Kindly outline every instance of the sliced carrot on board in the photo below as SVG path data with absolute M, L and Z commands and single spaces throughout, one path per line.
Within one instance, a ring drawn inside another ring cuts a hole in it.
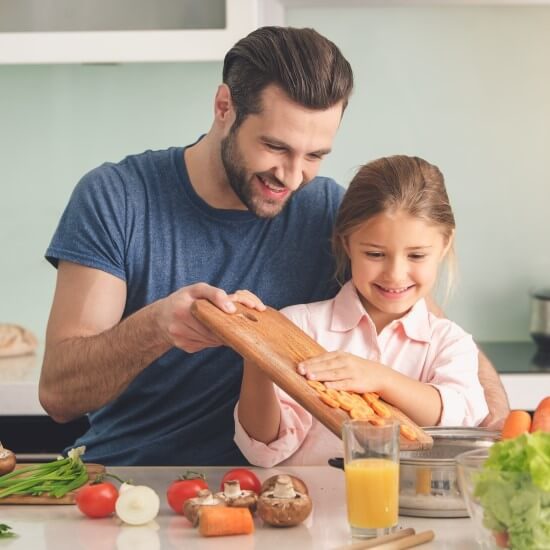
M 539 431 L 550 432 L 550 395 L 541 401 L 535 410 L 532 423 L 530 428 L 531 432 Z
M 248 508 L 216 506 L 202 506 L 199 512 L 199 533 L 203 536 L 219 536 L 249 534 L 254 531 L 254 525 L 252 516 Z
M 511 439 L 529 431 L 531 426 L 531 417 L 528 412 L 521 410 L 513 410 L 509 412 L 504 424 L 501 435 L 501 439 Z
M 340 395 L 338 391 L 333 388 L 326 388 L 326 394 L 333 399 L 333 400 L 338 401 L 339 395 Z
M 325 392 L 327 389 L 323 383 L 317 380 L 306 380 L 308 385 L 309 385 L 314 389 L 319 392 Z
M 377 399 L 371 402 L 370 405 L 372 407 L 376 414 L 384 418 L 388 418 L 391 417 L 391 413 L 389 409 L 384 404 L 380 402 L 381 401 Z
M 384 419 L 377 416 L 371 416 L 366 419 L 372 424 L 378 426 L 382 426 L 386 424 L 386 422 Z
M 415 430 L 409 426 L 408 425 L 400 424 L 400 434 L 407 439 L 411 441 L 413 441 L 417 440 L 417 436 Z
M 362 394 L 363 399 L 370 405 L 375 401 L 379 399 L 379 395 L 373 392 L 367 392 Z
M 375 417 L 374 412 L 368 405 L 364 404 L 359 406 L 354 406 L 349 412 L 350 417 L 354 419 L 365 419 L 370 420 L 371 417 Z
M 348 393 L 344 391 L 340 391 L 338 395 L 337 400 L 339 403 L 341 408 L 346 411 L 350 411 L 354 408 L 355 404 L 351 394 Z
M 319 397 L 324 403 L 333 408 L 340 408 L 340 404 L 337 400 L 332 398 L 328 393 L 319 393 Z

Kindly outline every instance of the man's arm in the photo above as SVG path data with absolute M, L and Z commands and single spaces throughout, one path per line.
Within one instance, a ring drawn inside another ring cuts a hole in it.
M 45 352 L 39 386 L 40 402 L 53 419 L 60 422 L 66 422 L 99 408 L 117 397 L 144 368 L 174 346 L 191 352 L 221 344 L 189 311 L 194 299 L 206 298 L 225 311 L 235 311 L 234 300 L 260 309 L 264 307 L 258 299 L 240 291 L 229 296 L 222 290 L 203 283 L 185 287 L 166 297 L 143 308 L 121 322 L 126 300 L 126 284 L 121 279 L 102 271 L 67 262 L 59 262 L 56 290 L 47 329 Z
M 478 377 L 483 388 L 487 404 L 489 409 L 489 413 L 486 418 L 482 421 L 481 426 L 493 429 L 501 429 L 510 410 L 507 396 L 499 376 L 492 364 L 483 352 L 479 348 L 478 361 Z
M 500 429 L 509 411 L 509 405 L 507 396 L 498 374 L 488 358 L 481 350 L 479 350 L 478 359 L 478 377 L 483 389 L 489 412 L 486 418 L 482 421 L 481 426 L 493 429 Z M 443 311 L 430 296 L 426 300 L 430 312 L 439 317 L 446 317 Z

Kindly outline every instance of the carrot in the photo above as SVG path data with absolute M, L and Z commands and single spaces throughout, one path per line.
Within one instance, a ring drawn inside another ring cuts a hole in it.
M 539 431 L 550 432 L 550 395 L 541 401 L 535 410 L 531 427 L 531 432 Z
M 247 534 L 253 533 L 254 529 L 254 525 L 252 516 L 248 508 L 213 506 L 203 506 L 199 512 L 199 533 L 205 537 Z
M 324 403 L 333 408 L 339 408 L 340 406 L 339 402 L 326 393 L 319 393 L 319 397 Z
M 531 417 L 528 412 L 521 410 L 511 410 L 504 423 L 501 435 L 501 439 L 511 439 L 516 437 L 523 433 L 529 432 L 531 424 Z
M 411 427 L 407 425 L 401 424 L 400 425 L 400 434 L 407 439 L 411 441 L 413 441 L 417 440 L 417 436 L 415 430 Z

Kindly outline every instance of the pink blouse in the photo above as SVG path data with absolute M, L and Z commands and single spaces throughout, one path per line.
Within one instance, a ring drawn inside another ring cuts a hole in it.
M 348 282 L 332 300 L 288 307 L 281 311 L 292 321 L 329 351 L 342 350 L 390 366 L 395 370 L 417 380 L 433 385 L 440 393 L 443 406 L 440 425 L 451 426 L 476 426 L 485 418 L 488 412 L 483 390 L 478 378 L 478 350 L 471 336 L 447 319 L 437 317 L 429 312 L 424 300 L 419 301 L 405 316 L 390 323 L 377 335 L 376 328 L 360 301 L 352 283 Z M 281 409 L 279 437 L 268 445 L 250 438 L 238 421 L 237 406 L 235 410 L 235 442 L 250 463 L 268 468 L 282 462 L 289 465 L 325 464 L 328 458 L 342 454 L 342 442 L 285 392 L 275 386 Z

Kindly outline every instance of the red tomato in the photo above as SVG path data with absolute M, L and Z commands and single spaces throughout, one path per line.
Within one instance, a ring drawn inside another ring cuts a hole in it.
M 225 473 L 221 482 L 221 491 L 224 491 L 224 483 L 231 480 L 238 480 L 242 490 L 251 490 L 258 494 L 260 493 L 261 483 L 257 476 L 250 470 L 243 468 L 235 468 Z
M 118 490 L 111 482 L 101 482 L 87 485 L 83 487 L 77 492 L 76 499 L 77 506 L 83 514 L 91 518 L 101 518 L 109 516 L 115 511 L 115 504 L 118 497 Z
M 169 505 L 177 514 L 183 514 L 183 507 L 186 500 L 197 496 L 198 492 L 203 489 L 208 489 L 208 484 L 202 475 L 190 473 L 192 474 L 185 474 L 171 483 L 166 494 Z

